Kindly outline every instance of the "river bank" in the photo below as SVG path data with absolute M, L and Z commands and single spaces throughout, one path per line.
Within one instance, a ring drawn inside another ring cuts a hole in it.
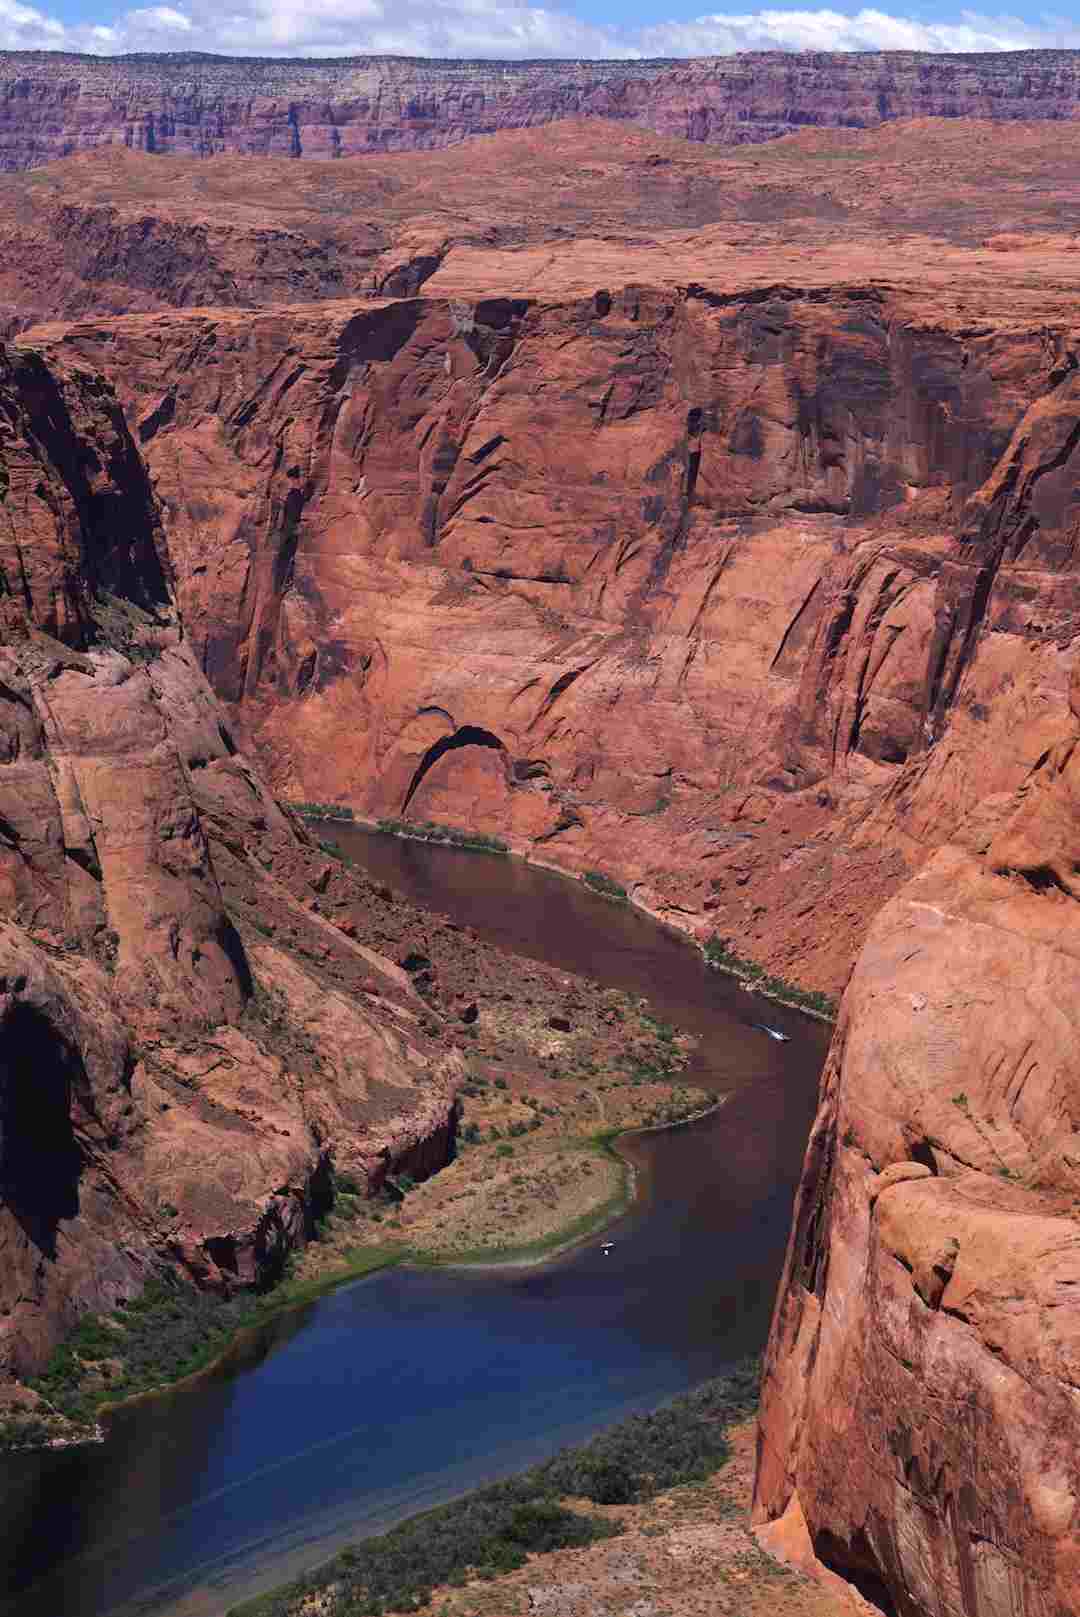
M 509 859 L 491 859 L 342 828 L 366 877 L 339 883 L 340 862 L 327 858 L 319 912 L 389 958 L 409 963 L 418 995 L 479 1084 L 464 1099 L 462 1159 L 475 1153 L 473 1190 L 450 1210 L 490 1224 L 482 1244 L 501 1244 L 501 1263 L 463 1264 L 464 1245 L 417 1264 L 423 1208 L 442 1176 L 396 1190 L 312 1243 L 289 1277 L 301 1301 L 241 1331 L 223 1357 L 159 1396 L 111 1406 L 106 1443 L 9 1456 L 0 1468 L 0 1617 L 212 1617 L 389 1523 L 540 1459 L 637 1409 L 651 1409 L 763 1342 L 825 1042 L 816 1024 L 779 1009 L 767 1020 L 793 1035 L 786 1045 L 768 1038 L 750 1021 L 752 1003 L 706 969 L 693 949 L 634 910 Z M 725 1100 L 697 1122 L 623 1137 L 616 1150 L 634 1161 L 638 1194 L 616 1217 L 609 1254 L 595 1238 L 514 1260 L 514 1173 L 550 1172 L 549 1147 L 581 1165 L 581 1147 L 645 1115 L 680 1088 Z M 341 1284 L 347 1263 L 377 1243 L 383 1268 L 359 1285 Z
M 217 1372 L 243 1346 L 246 1338 L 283 1312 L 301 1309 L 330 1291 L 400 1262 L 402 1255 L 389 1247 L 343 1253 L 331 1270 L 317 1276 L 301 1274 L 296 1264 L 277 1286 L 262 1295 L 242 1293 L 226 1298 L 199 1292 L 173 1278 L 151 1284 L 140 1298 L 107 1316 L 87 1315 L 54 1354 L 42 1374 L 20 1389 L 26 1413 L 0 1421 L 0 1441 L 4 1452 L 24 1452 L 106 1442 L 109 1418 L 117 1412 Z M 47 1421 L 48 1433 L 34 1429 Z
M 402 1195 L 395 1191 L 373 1202 L 340 1187 L 312 1242 L 294 1255 L 286 1278 L 264 1295 L 218 1299 L 177 1287 L 154 1287 L 140 1300 L 103 1321 L 95 1316 L 83 1321 L 27 1392 L 43 1401 L 51 1419 L 48 1436 L 7 1429 L 4 1453 L 105 1441 L 109 1415 L 221 1370 L 254 1333 L 280 1313 L 303 1309 L 338 1288 L 395 1265 L 497 1269 L 533 1267 L 557 1259 L 619 1218 L 633 1205 L 638 1188 L 638 1169 L 617 1147 L 619 1140 L 701 1120 L 718 1101 L 672 1121 L 608 1129 L 587 1138 L 538 1138 L 509 1175 L 517 1190 L 555 1189 L 531 1221 L 519 1219 L 516 1206 L 499 1205 L 484 1225 L 461 1217 L 448 1223 L 448 1207 L 461 1198 L 464 1186 L 500 1195 L 500 1175 L 489 1182 L 490 1154 L 469 1152 L 466 1169 L 454 1177 L 455 1163 L 438 1175 Z M 577 1156 L 612 1170 L 567 1195 L 557 1195 L 559 1166 L 572 1168 Z M 689 1105 L 702 1098 L 699 1091 L 681 1090 Z M 153 1357 L 147 1362 L 139 1344 L 153 1343 Z M 42 1421 L 41 1404 L 33 1403 L 34 1419 Z
M 540 1467 L 402 1523 L 384 1535 L 343 1549 L 334 1559 L 282 1587 L 231 1608 L 225 1617 L 305 1617 L 374 1612 L 393 1617 L 422 1609 L 437 1617 L 625 1617 L 626 1612 L 681 1617 L 854 1617 L 857 1604 L 770 1559 L 755 1542 L 749 1522 L 756 1440 L 756 1366 L 709 1383 L 646 1418 L 637 1417 Z
M 103 1440 L 103 1421 L 119 1406 L 216 1370 L 252 1332 L 281 1310 L 303 1308 L 327 1291 L 392 1264 L 540 1263 L 563 1253 L 626 1211 L 633 1197 L 633 1168 L 611 1145 L 620 1132 L 700 1115 L 716 1098 L 683 1078 L 695 1042 L 651 1014 L 644 1000 L 507 954 L 398 898 L 392 909 L 400 931 L 389 940 L 411 966 L 413 983 L 462 1052 L 465 1077 L 458 1093 L 457 1145 L 449 1163 L 417 1184 L 408 1174 L 389 1175 L 378 1197 L 367 1197 L 347 1175 L 334 1175 L 332 1203 L 271 1291 L 222 1297 L 198 1292 L 164 1274 L 139 1300 L 106 1316 L 87 1315 L 22 1393 L 29 1407 L 0 1420 L 0 1444 L 9 1451 Z M 385 904 L 375 910 L 379 946 L 386 951 Z
M 509 856 L 570 881 L 580 882 L 611 901 L 628 904 L 658 924 L 692 941 L 712 969 L 737 980 L 748 992 L 796 1010 L 827 1025 L 834 1024 L 839 1007 L 832 996 L 767 972 L 760 964 L 739 954 L 729 941 L 713 935 L 703 941 L 699 928 L 688 922 L 682 924 L 674 913 L 652 907 L 635 898 L 625 887 L 604 872 L 589 870 L 576 873 L 554 862 L 517 849 L 497 837 L 430 822 L 412 822 L 399 819 L 369 820 L 347 805 L 293 803 L 288 805 L 300 818 L 316 823 L 330 823 L 406 840 Z
M 473 1584 L 488 1585 L 550 1553 L 620 1538 L 626 1528 L 616 1508 L 653 1502 L 662 1492 L 703 1484 L 732 1457 L 728 1429 L 756 1408 L 756 1366 L 749 1365 L 711 1382 L 647 1415 L 637 1415 L 576 1448 L 567 1449 L 540 1465 L 400 1523 L 389 1532 L 349 1547 L 296 1582 L 233 1608 L 226 1617 L 298 1617 L 315 1612 L 348 1612 L 367 1617 L 420 1610 Z

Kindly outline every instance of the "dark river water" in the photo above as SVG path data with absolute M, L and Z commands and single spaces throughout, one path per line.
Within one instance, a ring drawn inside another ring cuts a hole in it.
M 632 1211 L 608 1232 L 615 1249 L 605 1258 L 596 1239 L 546 1266 L 498 1272 L 391 1270 L 268 1323 L 222 1370 L 192 1386 L 117 1412 L 104 1445 L 0 1461 L 0 1612 L 5 1617 L 220 1617 L 230 1603 L 291 1575 L 354 1537 L 524 1465 L 617 1419 L 686 1389 L 764 1344 L 827 1035 L 822 1026 L 750 996 L 707 969 L 691 946 L 628 907 L 611 904 L 578 884 L 512 860 L 432 847 L 334 826 L 335 839 L 375 876 L 522 953 L 649 998 L 657 1014 L 701 1038 L 690 1076 L 730 1097 L 709 1119 L 670 1131 L 634 1137 L 625 1147 L 640 1168 L 641 1193 Z M 751 1027 L 757 1019 L 790 1033 L 786 1045 Z

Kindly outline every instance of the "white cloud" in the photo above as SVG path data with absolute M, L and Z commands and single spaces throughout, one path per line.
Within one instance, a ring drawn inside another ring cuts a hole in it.
M 35 8 L 17 3 L 17 0 L 0 0 L 0 45 L 13 49 L 50 48 L 63 48 L 66 38 L 66 31 L 60 22 L 43 14 Z
M 433 57 L 573 58 L 717 55 L 749 50 L 864 50 L 983 51 L 1080 45 L 1080 25 L 1046 16 L 1036 25 L 1015 17 L 962 11 L 949 21 L 926 22 L 868 7 L 850 15 L 827 7 L 705 14 L 689 21 L 663 21 L 638 29 L 590 26 L 568 12 L 516 0 L 234 0 L 226 7 L 209 0 L 186 0 L 117 11 L 83 24 L 66 25 L 46 11 L 18 0 L 0 0 L 0 49 L 65 49 L 110 54 L 132 51 L 194 49 L 239 54 L 323 56 L 370 53 L 393 53 Z
M 639 31 L 638 44 L 649 55 L 707 55 L 749 50 L 863 51 L 892 50 L 939 52 L 977 52 L 1080 45 L 1080 27 L 1049 19 L 1038 28 L 1013 17 L 980 15 L 964 10 L 954 21 L 927 23 L 865 7 L 851 16 L 829 9 L 807 10 L 763 10 L 755 13 L 706 15 L 686 23 L 662 23 Z

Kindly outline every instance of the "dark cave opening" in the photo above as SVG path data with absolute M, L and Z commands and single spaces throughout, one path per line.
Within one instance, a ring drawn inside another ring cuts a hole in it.
M 851 1583 L 867 1603 L 886 1617 L 900 1617 L 888 1586 L 881 1575 L 874 1553 L 864 1532 L 858 1531 L 849 1545 L 827 1529 L 822 1529 L 814 1536 L 813 1545 L 815 1555 L 827 1567 Z
M 403 800 L 401 811 L 404 815 L 421 783 L 438 761 L 449 752 L 470 746 L 475 746 L 493 749 L 505 754 L 506 749 L 501 740 L 491 732 L 479 727 L 467 725 L 461 727 L 451 735 L 440 739 L 426 751 L 415 771 Z
M 79 1208 L 79 1181 L 84 1159 L 75 1136 L 71 1114 L 74 1089 L 87 1089 L 86 1073 L 78 1053 L 64 1041 L 45 1015 L 30 1005 L 18 1004 L 6 1020 L 0 1038 L 0 1196 L 34 1244 L 51 1259 L 56 1255 L 56 1231 L 61 1220 L 75 1217 Z

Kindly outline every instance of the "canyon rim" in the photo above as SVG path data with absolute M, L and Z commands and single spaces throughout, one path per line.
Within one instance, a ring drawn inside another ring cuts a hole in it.
M 576 70 L 582 117 L 550 121 L 555 67 L 525 67 L 494 111 L 472 66 L 1 62 L 5 75 L 0 288 L 7 338 L 0 367 L 1 1022 L 47 1077 L 31 1103 L 14 1060 L 3 1067 L 0 1364 L 25 1376 L 83 1312 L 133 1295 L 163 1256 L 205 1285 L 272 1273 L 318 1212 L 331 1156 L 365 1184 L 446 1159 L 461 1059 L 438 1038 L 408 975 L 325 914 L 327 885 L 351 882 L 280 802 L 307 799 L 470 827 L 573 873 L 604 870 L 651 912 L 803 984 L 843 995 L 766 1360 L 755 1506 L 762 1539 L 907 1617 L 1062 1617 L 1080 1602 L 1080 1349 L 1076 1039 L 1080 577 L 1080 214 L 1076 55 L 950 61 L 948 68 L 897 57 L 885 108 L 877 59 L 814 59 L 795 75 L 817 127 L 786 134 L 774 58 L 739 58 L 766 111 L 732 147 L 732 63 Z M 228 1140 L 233 1182 L 204 1175 Z M 78 76 L 63 123 L 48 97 Z

